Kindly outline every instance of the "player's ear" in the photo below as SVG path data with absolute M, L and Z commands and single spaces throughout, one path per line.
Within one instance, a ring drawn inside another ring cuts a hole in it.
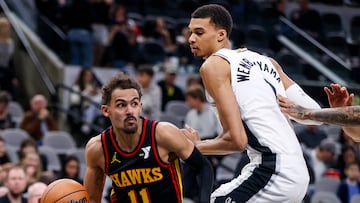
M 101 110 L 104 116 L 107 117 L 109 116 L 108 107 L 107 105 L 101 105 Z
M 227 35 L 225 29 L 219 29 L 218 34 L 217 41 L 220 42 L 221 42 L 226 39 Z

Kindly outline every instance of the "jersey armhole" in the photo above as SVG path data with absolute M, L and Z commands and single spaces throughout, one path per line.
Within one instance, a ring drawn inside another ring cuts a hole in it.
M 105 153 L 103 153 L 105 160 L 104 164 L 105 162 L 104 170 L 105 168 L 105 173 L 108 174 L 108 168 L 109 164 L 108 155 L 108 150 L 106 142 L 106 138 L 105 131 L 103 131 L 101 135 L 101 140 L 103 151 Z

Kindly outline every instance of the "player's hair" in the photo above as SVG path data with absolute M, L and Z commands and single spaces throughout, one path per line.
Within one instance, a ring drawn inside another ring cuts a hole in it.
M 210 23 L 214 24 L 216 28 L 225 29 L 227 33 L 227 37 L 229 37 L 231 33 L 233 22 L 232 23 L 232 18 L 230 14 L 223 6 L 216 4 L 207 4 L 209 5 L 205 5 L 198 8 L 192 13 L 191 17 L 194 18 L 210 18 Z
M 119 73 L 113 76 L 103 85 L 102 90 L 102 102 L 101 100 L 102 105 L 106 105 L 110 103 L 111 99 L 112 92 L 116 89 L 136 89 L 139 95 L 139 99 L 141 99 L 142 94 L 140 84 L 130 76 L 122 72 Z
M 198 99 L 200 99 L 201 102 L 206 102 L 205 92 L 203 87 L 200 85 L 195 84 L 190 86 L 189 86 L 185 92 L 185 97 L 189 96 L 190 97 Z

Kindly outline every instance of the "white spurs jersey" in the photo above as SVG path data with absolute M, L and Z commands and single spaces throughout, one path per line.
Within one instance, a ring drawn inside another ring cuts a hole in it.
M 271 62 L 269 58 L 252 51 L 245 49 L 232 50 L 230 49 L 222 49 L 214 54 L 223 58 L 230 63 L 231 71 L 231 85 L 239 106 L 242 119 L 248 134 L 248 143 L 247 150 L 251 153 L 264 153 L 294 155 L 302 154 L 301 148 L 293 129 L 290 125 L 285 115 L 280 110 L 276 96 L 279 94 L 286 96 L 285 89 L 281 80 L 278 72 Z

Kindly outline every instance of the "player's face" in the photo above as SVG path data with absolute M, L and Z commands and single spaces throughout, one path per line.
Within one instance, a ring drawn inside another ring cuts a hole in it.
M 140 114 L 142 110 L 142 105 L 140 101 L 139 95 L 136 89 L 115 89 L 112 93 L 111 100 L 109 105 L 102 105 L 102 110 L 103 114 L 111 120 L 112 126 L 127 134 L 131 134 L 136 133 L 139 125 L 140 119 Z
M 192 18 L 190 21 L 189 25 L 190 33 L 191 33 L 189 39 L 188 37 L 188 41 L 190 45 L 192 53 L 197 57 L 207 58 L 208 57 L 213 53 L 215 52 L 217 47 L 219 34 L 219 30 L 215 29 L 214 25 L 210 23 L 210 18 Z

